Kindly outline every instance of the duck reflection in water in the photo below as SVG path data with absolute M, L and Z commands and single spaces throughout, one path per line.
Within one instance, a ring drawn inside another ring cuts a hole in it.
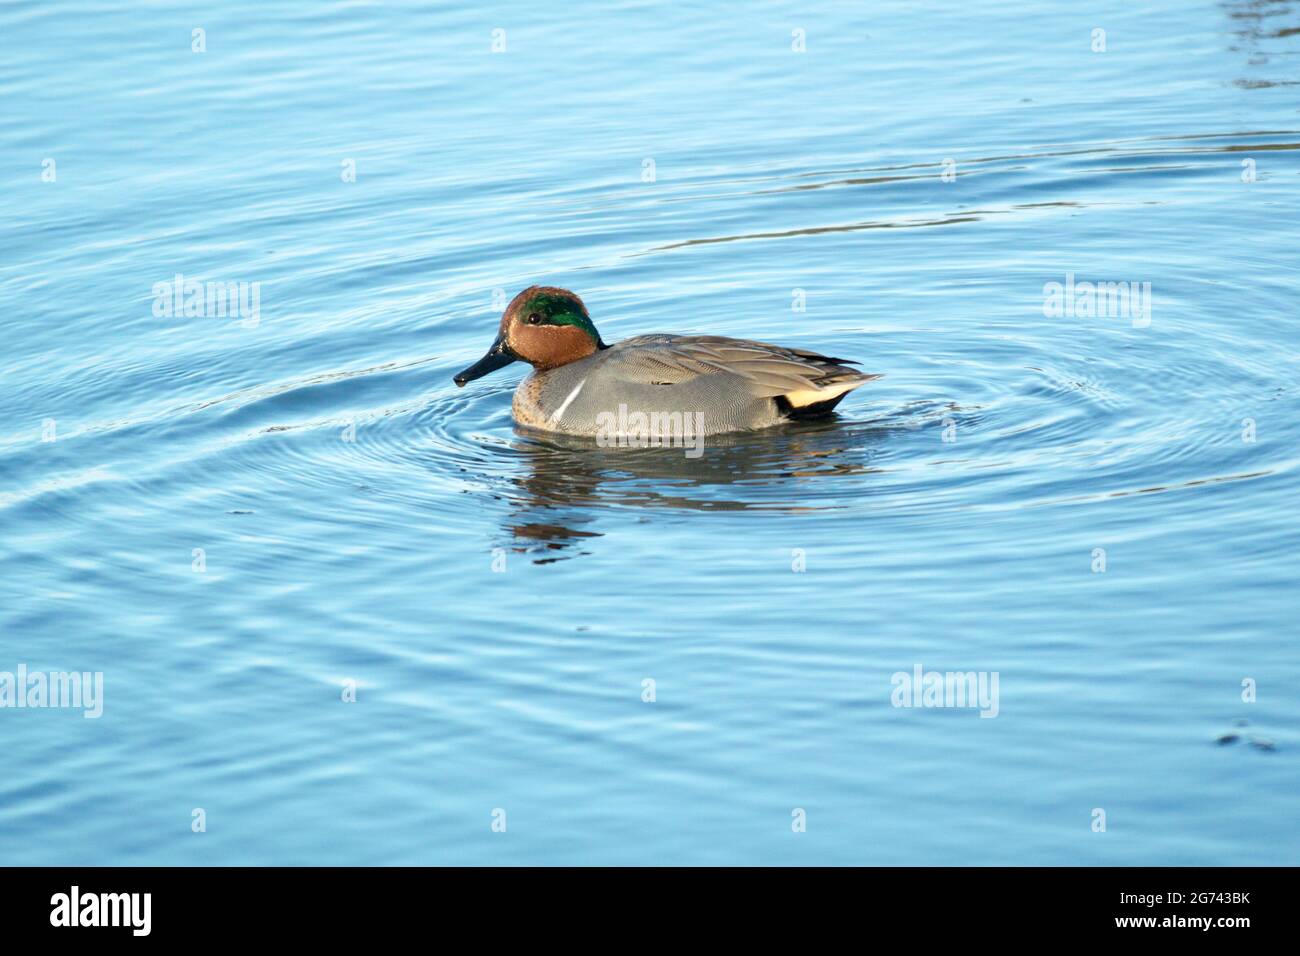
M 811 489 L 808 484 L 880 471 L 870 463 L 887 430 L 878 423 L 847 423 L 836 419 L 791 425 L 761 433 L 710 436 L 702 455 L 688 456 L 681 447 L 603 447 L 589 438 L 541 433 L 517 426 L 510 450 L 519 457 L 521 476 L 514 479 L 513 508 L 503 529 L 509 551 L 534 554 L 534 563 L 548 563 L 587 553 L 580 545 L 600 535 L 601 518 L 616 509 L 638 508 L 688 512 L 761 510 L 791 513 L 820 511 L 832 506 L 818 502 L 824 489 Z

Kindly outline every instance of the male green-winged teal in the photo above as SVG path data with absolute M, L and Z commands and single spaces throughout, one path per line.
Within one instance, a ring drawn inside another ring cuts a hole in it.
M 522 425 L 556 432 L 593 435 L 622 408 L 651 415 L 692 414 L 703 435 L 748 430 L 827 413 L 850 391 L 877 377 L 848 367 L 850 360 L 754 341 L 722 337 L 663 334 L 640 335 L 606 346 L 578 295 L 560 287 L 532 286 L 517 294 L 504 312 L 496 339 L 483 358 L 454 377 L 458 387 L 520 359 L 535 369 L 516 389 L 512 407 L 514 419 Z

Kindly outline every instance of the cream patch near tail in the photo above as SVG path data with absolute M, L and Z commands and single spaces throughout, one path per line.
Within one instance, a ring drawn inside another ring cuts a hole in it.
M 784 397 L 794 409 L 803 408 L 829 401 L 841 396 L 878 376 L 865 376 L 861 378 L 832 383 L 822 388 L 797 390 L 785 393 Z

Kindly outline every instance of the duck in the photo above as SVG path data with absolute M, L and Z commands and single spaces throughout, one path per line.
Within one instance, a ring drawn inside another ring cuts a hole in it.
M 881 375 L 863 373 L 852 366 L 860 363 L 803 349 L 714 335 L 642 334 L 606 345 L 580 296 L 561 287 L 533 285 L 518 293 L 505 309 L 495 339 L 483 357 L 453 377 L 459 388 L 519 360 L 534 369 L 515 389 L 511 411 L 516 424 L 537 430 L 575 435 L 599 435 L 616 417 L 619 422 L 681 413 L 694 420 L 698 434 L 709 435 L 756 430 L 829 414 L 851 391 Z

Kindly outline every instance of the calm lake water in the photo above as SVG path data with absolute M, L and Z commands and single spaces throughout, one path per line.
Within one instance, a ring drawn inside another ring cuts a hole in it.
M 5 5 L 0 11 L 0 315 L 0 672 L 103 672 L 102 717 L 67 708 L 0 709 L 0 862 L 20 864 L 449 863 L 1280 864 L 1297 862 L 1300 372 L 1300 3 L 1167 3 L 865 4 L 814 13 L 797 4 L 444 9 L 423 4 Z M 514 430 L 509 403 L 520 365 L 457 390 L 450 378 L 490 344 L 504 298 L 535 282 L 579 291 L 607 342 L 643 332 L 703 332 L 769 340 L 855 358 L 885 377 L 853 393 L 832 421 L 717 441 L 700 457 L 542 440 Z M 997 717 L 960 707 L 894 707 L 895 673 L 997 673 Z M 250 285 L 237 317 L 167 308 L 174 276 Z M 1088 297 L 1088 282 L 1133 283 L 1131 298 Z

